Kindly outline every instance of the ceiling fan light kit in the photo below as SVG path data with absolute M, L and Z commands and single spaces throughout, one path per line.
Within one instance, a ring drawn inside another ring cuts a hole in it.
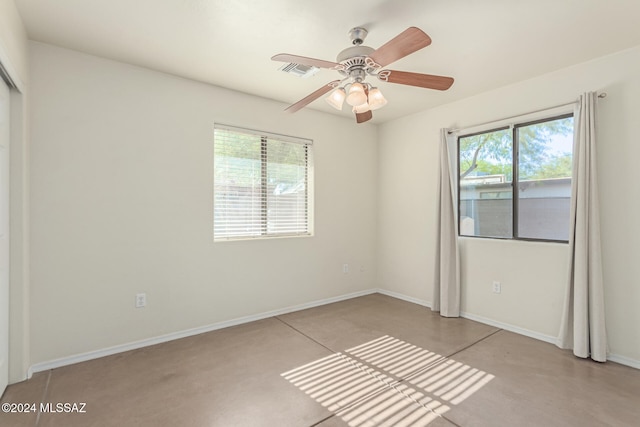
M 346 97 L 346 91 L 342 88 L 335 89 L 328 97 L 324 98 L 331 106 L 338 110 L 342 110 L 342 106 L 344 102 Z
M 363 85 L 357 82 L 350 85 L 349 94 L 346 99 L 346 102 L 350 105 L 355 107 L 363 104 L 367 102 L 367 97 L 365 93 Z
M 379 89 L 368 84 L 354 83 L 350 85 L 349 94 L 346 98 L 347 103 L 353 107 L 352 111 L 355 113 L 361 113 L 371 110 L 375 110 L 380 108 L 387 104 L 386 100 Z M 332 92 L 325 100 L 336 109 L 341 110 L 345 97 L 346 92 L 343 87 L 339 87 Z
M 388 101 L 384 97 L 379 89 L 374 87 L 369 90 L 368 99 L 368 105 L 371 110 L 376 110 L 386 105 Z
M 455 80 L 449 77 L 381 69 L 392 63 L 431 44 L 431 38 L 417 27 L 410 27 L 376 50 L 362 44 L 368 33 L 363 27 L 357 27 L 350 30 L 348 34 L 354 46 L 345 49 L 338 54 L 336 62 L 328 61 L 288 54 L 273 55 L 272 60 L 335 70 L 346 77 L 329 83 L 286 109 L 289 112 L 295 112 L 327 93 L 331 92 L 325 100 L 333 107 L 341 111 L 344 100 L 353 107 L 357 123 L 364 123 L 372 118 L 371 111 L 383 107 L 387 102 L 380 90 L 365 81 L 367 76 L 377 77 L 380 81 L 438 90 L 447 90 Z

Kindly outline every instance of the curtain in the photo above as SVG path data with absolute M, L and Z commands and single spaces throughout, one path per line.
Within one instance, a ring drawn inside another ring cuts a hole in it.
M 584 358 L 590 357 L 595 361 L 605 362 L 607 354 L 607 340 L 605 326 L 603 279 L 601 259 L 598 198 L 596 164 L 596 110 L 597 94 L 593 92 L 583 94 L 580 98 L 574 120 L 574 144 L 569 248 L 570 256 L 568 282 L 558 344 L 561 348 L 572 349 L 576 356 Z
M 438 186 L 438 221 L 436 239 L 435 273 L 434 278 L 432 311 L 439 311 L 442 316 L 449 317 L 460 317 L 460 273 L 458 240 L 457 201 L 456 180 L 453 174 L 456 168 L 452 166 L 450 152 L 456 153 L 451 148 L 455 147 L 455 137 L 450 136 L 447 129 L 442 129 L 440 137 L 440 162 Z

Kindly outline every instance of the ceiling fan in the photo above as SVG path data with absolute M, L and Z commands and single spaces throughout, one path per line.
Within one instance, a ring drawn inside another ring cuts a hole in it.
M 362 123 L 372 119 L 372 110 L 380 108 L 387 103 L 380 90 L 365 81 L 367 76 L 377 77 L 380 81 L 438 90 L 448 90 L 455 80 L 450 77 L 383 69 L 382 68 L 431 44 L 431 38 L 417 27 L 410 27 L 377 49 L 362 45 L 368 33 L 365 28 L 357 27 L 350 30 L 348 34 L 354 46 L 345 49 L 339 53 L 335 62 L 288 54 L 278 54 L 270 58 L 275 61 L 289 62 L 306 66 L 336 70 L 345 77 L 340 80 L 334 80 L 284 110 L 293 114 L 325 94 L 332 92 L 325 100 L 335 108 L 341 111 L 344 100 L 353 107 L 357 123 Z

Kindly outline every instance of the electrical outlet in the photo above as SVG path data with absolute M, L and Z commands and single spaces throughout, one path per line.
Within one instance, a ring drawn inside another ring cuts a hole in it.
M 343 264 L 343 272 L 344 274 L 348 274 L 349 272 L 349 264 Z
M 494 281 L 493 284 L 493 293 L 497 293 L 497 294 L 501 293 L 501 283 L 498 281 Z
M 142 308 L 146 306 L 146 293 L 137 293 L 135 297 L 135 307 L 138 308 Z

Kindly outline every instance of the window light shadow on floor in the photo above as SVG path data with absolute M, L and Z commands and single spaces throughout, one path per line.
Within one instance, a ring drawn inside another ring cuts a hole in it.
M 342 352 L 334 354 L 284 373 L 283 377 L 353 427 L 386 426 L 426 426 L 452 408 L 447 405 L 457 405 L 489 383 L 495 377 L 488 373 L 389 336 L 384 336 Z

